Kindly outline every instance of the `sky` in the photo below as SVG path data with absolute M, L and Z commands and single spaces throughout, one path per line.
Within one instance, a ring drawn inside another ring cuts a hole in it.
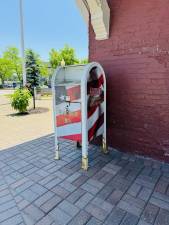
M 75 0 L 23 0 L 24 6 L 24 26 L 25 44 L 25 48 L 31 48 L 39 54 L 43 60 L 48 60 L 49 56 L 49 52 L 51 48 L 59 49 L 64 47 L 65 44 L 67 44 L 74 48 L 75 48 L 76 54 L 78 58 L 84 58 L 88 57 L 88 35 L 87 26 L 80 13 L 76 5 Z M 0 18 L 0 54 L 4 51 L 6 47 L 11 46 L 15 46 L 20 48 L 20 38 L 19 5 L 19 0 L 0 0 L 0 11 L 1 9 Z

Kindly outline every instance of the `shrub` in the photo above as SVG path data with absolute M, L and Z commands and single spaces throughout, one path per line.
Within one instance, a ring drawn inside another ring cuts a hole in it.
M 27 109 L 29 105 L 29 101 L 31 97 L 31 95 L 28 89 L 18 89 L 13 93 L 15 94 L 11 95 L 11 106 L 16 110 L 20 112 L 18 113 L 23 113 L 27 112 Z

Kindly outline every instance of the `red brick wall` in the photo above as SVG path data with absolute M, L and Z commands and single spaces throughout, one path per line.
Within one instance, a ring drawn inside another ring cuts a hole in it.
M 107 78 L 107 93 L 108 99 L 107 108 L 108 144 L 123 151 L 130 151 L 139 154 L 145 155 L 167 161 L 169 161 L 169 0 L 107 0 L 111 9 L 111 16 L 110 39 L 102 41 L 96 41 L 92 27 L 89 28 L 89 55 L 90 61 L 97 61 L 101 63 L 105 70 Z

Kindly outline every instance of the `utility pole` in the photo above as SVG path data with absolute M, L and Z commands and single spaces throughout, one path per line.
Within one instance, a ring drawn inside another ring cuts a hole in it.
M 24 26 L 23 11 L 23 0 L 19 0 L 20 16 L 20 33 L 21 49 L 22 62 L 22 66 L 23 82 L 23 86 L 27 85 L 26 84 L 26 74 L 25 59 L 25 53 L 24 38 Z

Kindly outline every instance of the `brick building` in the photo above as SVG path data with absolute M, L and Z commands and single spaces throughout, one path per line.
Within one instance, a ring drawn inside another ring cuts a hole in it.
M 107 107 L 108 145 L 123 151 L 128 151 L 169 162 L 169 28 L 169 0 L 143 0 L 139 1 L 133 0 L 77 0 L 78 5 L 89 26 L 89 57 L 90 61 L 97 61 L 102 64 L 107 76 L 107 90 L 108 102 Z

